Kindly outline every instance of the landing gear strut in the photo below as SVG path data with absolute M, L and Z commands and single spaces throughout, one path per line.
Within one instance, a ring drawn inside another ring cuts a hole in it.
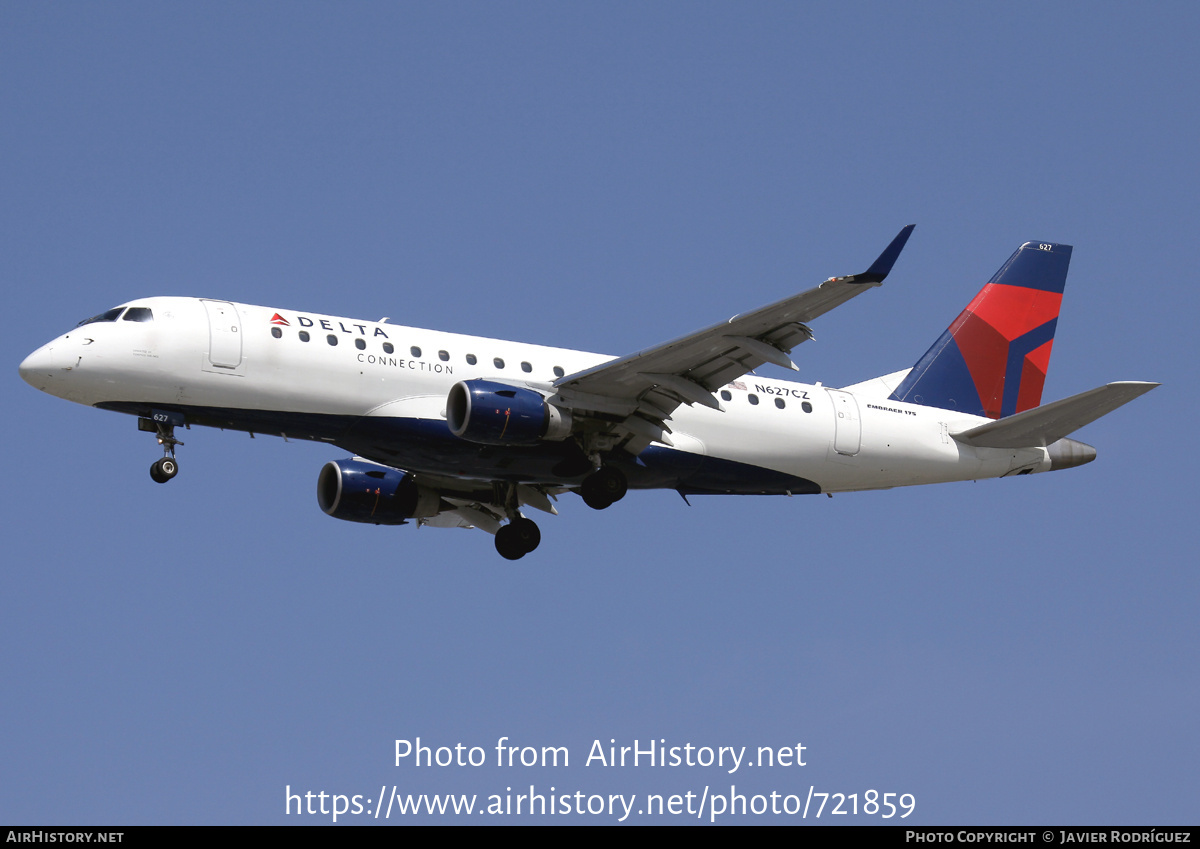
M 139 418 L 138 422 L 139 430 L 157 433 L 157 442 L 163 446 L 164 456 L 150 466 L 150 476 L 156 483 L 166 483 L 178 474 L 178 465 L 175 456 L 175 446 L 184 444 L 174 437 L 174 427 L 185 422 L 180 414 L 154 412 L 153 418 Z
M 583 480 L 579 492 L 585 503 L 590 507 L 597 510 L 603 510 L 624 497 L 628 489 L 628 483 L 624 474 L 614 466 L 604 465 Z

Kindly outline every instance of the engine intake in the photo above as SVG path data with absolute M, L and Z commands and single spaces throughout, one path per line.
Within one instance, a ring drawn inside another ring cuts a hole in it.
M 571 434 L 572 420 L 570 412 L 550 404 L 542 394 L 534 390 L 481 379 L 457 382 L 450 390 L 447 401 L 447 418 L 451 433 L 470 442 L 494 445 L 532 445 L 544 440 L 558 441 L 566 438 Z
M 321 470 L 318 481 L 318 502 L 324 513 L 339 519 L 356 522 L 391 525 L 403 524 L 407 519 L 432 517 L 440 513 L 440 497 L 437 492 L 418 485 L 408 473 L 364 461 L 347 459 L 328 462 Z

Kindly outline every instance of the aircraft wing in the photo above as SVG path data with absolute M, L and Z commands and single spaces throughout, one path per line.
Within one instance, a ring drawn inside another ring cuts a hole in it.
M 609 420 L 617 429 L 633 437 L 625 447 L 636 455 L 652 440 L 668 443 L 666 421 L 680 404 L 699 404 L 718 410 L 722 408 L 712 392 L 767 362 L 797 370 L 788 355 L 800 343 L 814 337 L 807 323 L 884 281 L 915 226 L 905 226 L 867 271 L 860 274 L 829 279 L 817 287 L 689 335 L 557 380 L 555 401 L 581 413 Z

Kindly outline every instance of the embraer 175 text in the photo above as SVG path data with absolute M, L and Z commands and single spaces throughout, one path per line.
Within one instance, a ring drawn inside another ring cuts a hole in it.
M 527 507 L 554 514 L 558 495 L 574 491 L 592 508 L 605 509 L 633 489 L 670 488 L 684 495 L 833 493 L 1044 472 L 1090 463 L 1096 451 L 1067 435 L 1159 385 L 1145 382 L 1113 383 L 1039 407 L 1072 247 L 1029 241 L 1016 251 L 913 368 L 840 389 L 759 377 L 752 371 L 768 363 L 796 370 L 788 353 L 813 336 L 808 323 L 885 279 L 912 232 L 904 228 L 865 273 L 829 279 L 815 288 L 662 345 L 620 358 L 547 347 L 206 299 L 158 297 L 136 300 L 89 319 L 26 357 L 19 374 L 35 388 L 74 402 L 134 415 L 141 430 L 155 433 L 165 455 L 151 466 L 151 477 L 162 484 L 176 475 L 176 428 L 193 424 L 332 443 L 356 456 L 324 465 L 317 482 L 318 503 L 332 517 L 366 523 L 478 528 L 493 534 L 500 555 L 516 560 L 539 546 L 540 530 L 523 512 Z

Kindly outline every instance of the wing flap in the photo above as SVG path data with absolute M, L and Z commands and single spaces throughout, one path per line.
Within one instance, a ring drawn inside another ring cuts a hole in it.
M 1159 383 L 1126 381 L 1112 383 L 1079 394 L 951 435 L 957 441 L 976 447 L 1002 448 L 1043 447 L 1048 446 L 1160 385 Z

